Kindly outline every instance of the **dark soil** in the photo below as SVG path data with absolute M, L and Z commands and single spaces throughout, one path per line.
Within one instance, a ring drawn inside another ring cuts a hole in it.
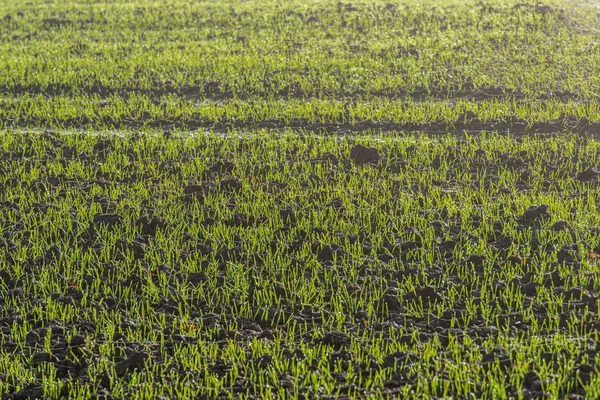
M 406 387 L 416 387 L 418 376 L 410 366 L 423 362 L 414 350 L 424 344 L 439 343 L 443 360 L 446 348 L 456 341 L 481 347 L 481 358 L 474 362 L 485 371 L 502 371 L 510 376 L 518 357 L 513 348 L 484 349 L 486 341 L 504 335 L 513 338 L 525 337 L 533 325 L 559 318 L 559 328 L 545 331 L 548 337 L 561 333 L 585 335 L 600 330 L 597 312 L 597 273 L 585 271 L 581 254 L 596 254 L 586 235 L 568 221 L 556 218 L 548 204 L 537 204 L 515 211 L 509 203 L 486 237 L 477 236 L 463 226 L 479 227 L 485 217 L 474 215 L 468 220 L 444 206 L 410 211 L 428 219 L 436 240 L 431 245 L 415 226 L 396 227 L 370 219 L 358 223 L 359 233 L 335 231 L 329 225 L 315 226 L 310 232 L 294 228 L 297 223 L 326 211 L 353 222 L 343 199 L 336 197 L 319 202 L 319 186 L 327 189 L 359 168 L 379 170 L 392 196 L 383 215 L 402 208 L 402 196 L 414 196 L 424 203 L 431 188 L 458 189 L 457 174 L 487 170 L 487 180 L 474 179 L 469 184 L 474 190 L 483 185 L 498 196 L 506 189 L 528 194 L 534 181 L 543 182 L 542 193 L 556 193 L 558 185 L 578 179 L 590 190 L 598 189 L 597 172 L 588 164 L 560 164 L 562 149 L 554 150 L 542 161 L 526 151 L 507 153 L 479 150 L 469 157 L 464 146 L 449 147 L 441 155 L 416 162 L 410 157 L 420 152 L 415 146 L 402 152 L 390 145 L 379 149 L 359 144 L 310 157 L 311 144 L 302 151 L 288 149 L 289 167 L 297 163 L 303 168 L 325 167 L 330 173 L 326 180 L 312 173 L 298 182 L 309 201 L 291 204 L 280 201 L 290 189 L 287 182 L 270 181 L 271 172 L 284 169 L 284 164 L 255 165 L 244 162 L 265 151 L 260 142 L 239 143 L 237 155 L 219 150 L 223 142 L 166 161 L 158 148 L 145 159 L 156 160 L 161 174 L 150 176 L 130 168 L 119 174 L 99 172 L 98 165 L 119 148 L 130 148 L 129 155 L 134 160 L 133 143 L 120 139 L 99 139 L 88 156 L 82 148 L 69 147 L 60 136 L 49 133 L 33 140 L 22 136 L 20 151 L 1 152 L 0 173 L 2 185 L 19 185 L 36 200 L 9 198 L 0 203 L 6 264 L 0 270 L 4 314 L 0 321 L 3 351 L 28 357 L 32 366 L 49 365 L 64 382 L 86 384 L 88 368 L 96 362 L 100 344 L 111 341 L 118 350 L 109 361 L 120 380 L 169 356 L 172 370 L 186 373 L 172 349 L 185 345 L 196 346 L 200 338 L 224 346 L 230 341 L 241 344 L 253 339 L 271 342 L 294 321 L 324 333 L 293 338 L 295 345 L 285 346 L 284 357 L 297 363 L 305 362 L 299 343 L 310 343 L 327 349 L 331 376 L 338 380 L 338 389 L 350 397 L 370 394 L 370 390 L 346 379 L 339 366 L 355 364 L 362 331 L 374 332 L 381 343 L 405 343 L 412 350 L 392 352 L 354 366 L 365 377 L 387 369 L 395 373 L 379 390 L 385 395 L 397 395 Z M 28 305 L 49 301 L 44 293 L 36 296 L 31 288 L 43 271 L 57 266 L 76 249 L 92 253 L 94 262 L 65 282 L 63 290 L 50 294 L 53 301 L 85 311 L 116 312 L 124 318 L 114 335 L 108 335 L 101 323 L 80 315 L 71 321 L 45 320 L 6 304 L 11 301 Z M 30 213 L 48 214 L 66 194 L 82 196 L 100 212 L 92 213 L 86 226 L 72 219 L 72 227 L 46 245 L 34 241 L 27 217 Z M 191 316 L 204 324 L 193 334 L 176 323 L 180 295 L 174 287 L 184 283 L 196 288 L 214 282 L 215 294 L 225 288 L 229 263 L 243 263 L 249 282 L 246 294 L 211 303 L 204 298 L 185 298 Z M 290 266 L 322 282 L 324 296 L 320 306 L 298 303 L 281 276 L 268 271 L 266 260 L 275 252 L 290 258 Z M 324 323 L 341 288 L 328 286 L 324 274 L 335 277 L 348 296 L 363 296 L 375 281 L 383 293 L 374 302 L 374 316 L 361 309 L 350 312 L 341 330 Z M 168 329 L 160 332 L 165 348 L 127 340 L 127 334 L 141 328 L 128 318 L 136 303 L 144 303 L 166 318 Z M 585 395 L 581 385 L 596 376 L 599 347 L 593 343 L 563 355 L 574 367 L 563 393 Z M 165 184 L 179 189 L 167 201 L 186 220 L 215 232 L 218 227 L 234 227 L 238 232 L 233 242 L 224 245 L 211 238 L 174 230 L 182 221 L 170 220 L 162 208 Z M 542 397 L 549 382 L 539 380 L 533 361 L 523 376 L 523 387 L 507 386 L 509 396 Z M 393 179 L 395 172 L 411 167 L 434 172 L 451 159 L 452 168 L 445 180 L 400 182 Z M 268 215 L 252 215 L 239 206 L 248 200 L 249 183 L 271 194 L 275 207 Z M 82 176 L 50 175 L 49 166 L 55 162 L 67 164 L 77 161 L 95 171 L 93 180 Z M 113 294 L 91 300 L 88 295 L 98 280 L 108 287 L 126 288 L 135 298 L 125 303 Z M 243 232 L 268 226 L 273 240 L 250 253 Z M 148 280 L 168 279 L 172 292 L 151 302 L 142 296 Z M 510 189 L 495 185 L 499 172 L 508 169 L 519 173 L 523 180 Z M 503 293 L 514 286 L 532 315 L 526 320 Z M 7 399 L 39 398 L 42 392 L 39 383 L 15 389 Z M 27 169 L 35 165 L 42 172 L 33 181 L 17 181 L 12 171 L 17 164 Z M 536 298 L 542 292 L 564 298 L 557 315 Z M 208 203 L 209 199 L 225 192 L 231 213 L 224 217 Z M 210 157 L 205 170 L 184 177 L 183 167 L 199 157 Z M 143 201 L 128 192 L 141 180 L 157 188 Z M 249 361 L 253 371 L 274 368 L 273 356 L 264 354 Z M 257 386 L 246 378 L 230 388 L 234 394 L 259 394 Z M 135 237 L 123 235 L 110 251 L 102 239 L 107 231 L 123 232 L 135 230 Z M 493 258 L 465 252 L 465 244 L 482 242 L 494 252 Z M 537 237 L 551 230 L 568 232 L 573 239 L 542 243 Z M 356 262 L 352 248 L 362 249 L 355 282 L 339 266 Z M 493 319 L 484 318 L 480 307 L 474 315 L 466 305 L 471 300 L 477 305 L 486 300 L 493 309 Z M 542 357 L 558 371 L 564 367 L 563 356 L 550 350 Z M 127 258 L 152 274 L 123 273 L 120 266 Z M 110 398 L 111 377 L 100 377 L 96 395 Z M 226 359 L 217 359 L 210 371 L 222 378 L 230 370 Z M 200 271 L 191 272 L 178 267 L 189 257 L 200 257 Z M 156 238 L 179 237 L 168 258 Z M 27 322 L 26 343 L 18 343 L 11 328 Z M 36 248 L 45 247 L 43 254 L 30 254 L 23 261 L 15 250 Z M 238 316 L 236 306 L 248 304 L 254 318 Z M 422 265 L 419 251 L 432 251 L 432 265 Z M 587 274 L 588 286 L 572 285 L 574 275 Z M 450 286 L 463 291 L 457 302 L 448 302 Z M 276 302 L 265 305 L 258 293 L 272 292 Z M 555 250 L 555 261 L 541 268 L 539 261 Z M 41 143 L 48 153 L 35 155 L 32 144 Z M 415 317 L 410 310 L 417 306 L 424 308 L 424 317 Z M 487 297 L 481 297 L 481 282 L 490 282 Z M 233 174 L 243 164 L 247 181 Z M 129 201 L 139 202 L 134 211 L 122 205 Z M 517 272 L 511 282 L 503 279 L 507 271 Z M 436 307 L 441 303 L 451 306 L 439 314 Z M 572 331 L 571 320 L 578 320 L 579 332 Z M 111 259 L 102 262 L 102 251 L 109 251 Z M 290 376 L 281 375 L 279 385 L 286 385 Z M 516 247 L 527 251 L 527 257 L 514 253 Z M 279 217 L 277 231 L 269 223 Z M 98 190 L 110 187 L 121 188 L 116 192 Z M 513 237 L 504 227 L 515 226 Z M 399 337 L 397 327 L 407 329 Z
M 301 119 L 297 119 L 293 121 L 271 120 L 256 121 L 224 121 L 216 123 L 212 121 L 167 119 L 162 120 L 150 119 L 124 115 L 119 117 L 91 118 L 84 117 L 57 121 L 40 119 L 32 120 L 6 120 L 7 127 L 37 126 L 50 128 L 59 125 L 67 129 L 80 129 L 86 127 L 121 130 L 128 129 L 141 129 L 182 130 L 186 131 L 202 129 L 218 133 L 226 133 L 232 130 L 249 130 L 259 129 L 282 130 L 289 129 L 302 132 L 311 132 L 341 135 L 361 133 L 412 132 L 421 132 L 427 134 L 462 134 L 466 131 L 470 133 L 491 132 L 509 133 L 517 135 L 537 133 L 555 133 L 568 132 L 589 134 L 597 137 L 600 130 L 600 122 L 592 122 L 584 118 L 576 120 L 570 117 L 565 119 L 559 119 L 546 122 L 537 122 L 531 123 L 525 120 L 517 118 L 481 121 L 475 117 L 467 120 L 459 119 L 454 122 L 404 123 L 374 121 L 361 121 L 354 123 L 316 123 Z
M 456 99 L 474 100 L 478 101 L 493 98 L 504 98 L 509 97 L 516 100 L 528 99 L 534 101 L 542 101 L 550 99 L 563 101 L 576 100 L 581 100 L 580 95 L 576 93 L 555 91 L 550 94 L 541 94 L 534 98 L 529 95 L 509 88 L 497 87 L 476 87 L 471 83 L 464 83 L 456 87 L 443 87 L 415 88 L 409 92 L 388 90 L 372 91 L 357 90 L 350 92 L 323 93 L 305 92 L 297 88 L 285 86 L 275 91 L 254 92 L 234 91 L 225 85 L 218 82 L 208 82 L 201 86 L 188 86 L 177 88 L 157 81 L 153 83 L 152 89 L 145 89 L 134 87 L 113 87 L 96 84 L 89 86 L 74 86 L 67 84 L 49 84 L 44 86 L 24 85 L 16 85 L 9 87 L 0 87 L 0 94 L 8 94 L 12 95 L 26 93 L 33 95 L 38 94 L 48 96 L 66 96 L 84 93 L 90 95 L 97 95 L 103 98 L 117 95 L 126 98 L 133 95 L 139 95 L 148 96 L 152 99 L 158 99 L 162 96 L 171 94 L 190 100 L 210 100 L 215 101 L 237 99 L 244 100 L 259 97 L 309 100 L 314 98 L 333 97 L 338 97 L 358 99 L 365 98 L 385 98 L 391 100 L 413 99 L 417 101 L 425 99 L 432 100 Z

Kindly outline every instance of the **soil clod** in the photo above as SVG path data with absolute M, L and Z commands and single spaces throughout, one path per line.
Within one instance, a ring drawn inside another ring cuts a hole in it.
M 521 218 L 521 221 L 525 223 L 531 223 L 550 218 L 549 210 L 549 206 L 541 204 L 543 205 L 538 205 L 530 206 L 524 213 Z
M 512 363 L 510 357 L 509 353 L 505 350 L 501 348 L 497 348 L 487 353 L 482 356 L 482 365 L 485 370 L 491 369 L 496 364 L 503 370 L 509 369 Z
M 227 191 L 238 191 L 243 188 L 241 187 L 243 186 L 241 181 L 235 178 L 230 178 L 232 179 L 226 179 L 221 181 L 220 184 L 221 189 Z
M 552 225 L 551 229 L 555 231 L 562 231 L 568 229 L 569 225 L 567 221 L 563 220 L 558 220 Z
M 43 386 L 35 384 L 29 384 L 24 387 L 19 391 L 11 397 L 16 400 L 43 399 L 44 397 L 44 390 Z
M 93 221 L 95 228 L 103 225 L 109 227 L 114 227 L 120 224 L 124 221 L 124 217 L 120 214 L 108 213 L 101 213 L 93 215 Z
M 358 165 L 373 164 L 378 164 L 380 157 L 377 149 L 368 147 L 359 144 L 354 146 L 353 146 L 350 153 L 350 157 L 353 162 Z
M 325 334 L 321 340 L 321 343 L 326 346 L 330 346 L 338 350 L 349 347 L 351 342 L 350 337 L 346 334 L 342 332 L 338 331 L 330 331 Z
M 340 257 L 344 255 L 344 251 L 342 247 L 333 243 L 332 245 L 328 245 L 323 247 L 319 252 L 317 256 L 318 260 L 325 263 L 332 263 L 335 259 L 339 259 Z
M 597 169 L 591 168 L 584 171 L 578 173 L 576 179 L 582 182 L 586 182 L 597 181 L 600 174 L 600 173 Z
M 121 361 L 116 364 L 115 369 L 118 376 L 122 376 L 129 371 L 138 370 L 143 370 L 145 366 L 146 361 L 150 358 L 150 354 L 143 352 L 132 352 L 126 359 Z

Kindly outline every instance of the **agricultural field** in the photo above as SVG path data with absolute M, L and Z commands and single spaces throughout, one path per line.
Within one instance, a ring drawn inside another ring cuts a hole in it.
M 24 2 L 0 0 L 0 395 L 2 399 L 68 398 L 123 399 L 304 399 L 400 398 L 405 399 L 600 399 L 600 1 L 532 0 L 263 1 L 31 0 Z

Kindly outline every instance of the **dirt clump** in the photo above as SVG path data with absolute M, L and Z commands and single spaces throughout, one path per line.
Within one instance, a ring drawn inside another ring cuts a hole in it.
M 375 148 L 367 147 L 360 144 L 353 146 L 350 152 L 350 157 L 353 162 L 358 165 L 373 164 L 377 164 L 380 158 L 378 150 Z

